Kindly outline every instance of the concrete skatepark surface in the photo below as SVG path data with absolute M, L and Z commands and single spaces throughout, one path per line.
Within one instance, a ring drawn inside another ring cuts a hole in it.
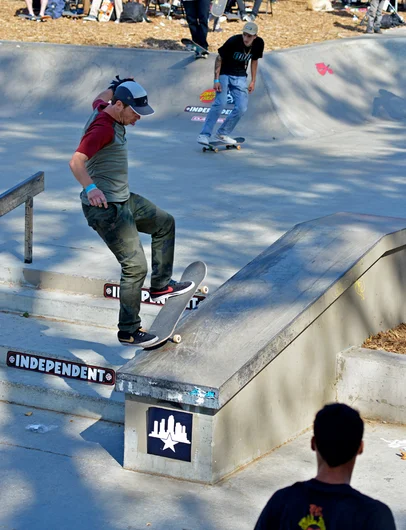
M 315 455 L 310 449 L 311 431 L 307 432 L 216 486 L 207 486 L 122 470 L 123 427 L 119 425 L 8 404 L 0 403 L 1 498 L 0 523 L 4 528 L 16 530 L 54 528 L 62 530 L 141 530 L 145 528 L 156 530 L 252 530 L 259 515 L 267 500 L 276 490 L 299 480 L 307 480 L 315 475 Z M 392 509 L 399 530 L 406 528 L 406 512 L 404 502 L 404 462 L 399 457 L 399 444 L 406 443 L 405 427 L 371 422 L 366 425 L 365 453 L 358 458 L 352 481 L 353 487 L 388 504 Z M 44 425 L 53 429 L 42 434 L 26 430 L 31 425 Z M 33 416 L 25 417 L 25 412 L 33 412 Z
M 45 170 L 46 191 L 34 200 L 34 260 L 31 268 L 85 277 L 117 280 L 120 272 L 115 259 L 84 221 L 78 196 L 81 189 L 69 171 L 68 160 L 76 148 L 94 96 L 117 74 L 132 75 L 146 87 L 157 114 L 128 129 L 131 188 L 171 212 L 177 220 L 175 278 L 189 262 L 200 259 L 208 264 L 207 284 L 214 290 L 296 223 L 342 211 L 404 218 L 404 151 L 406 126 L 405 59 L 406 38 L 399 32 L 397 37 L 375 37 L 329 43 L 269 54 L 260 62 L 259 77 L 248 111 L 234 133 L 247 138 L 241 152 L 203 153 L 195 141 L 202 123 L 191 120 L 193 114 L 184 110 L 188 106 L 209 106 L 198 98 L 211 85 L 214 56 L 206 61 L 194 61 L 187 52 L 163 52 L 1 42 L 0 47 L 0 69 L 4 90 L 0 108 L 0 193 L 35 172 Z M 25 409 L 2 404 L 1 444 L 5 477 L 2 487 L 6 500 L 0 508 L 0 522 L 7 528 L 43 528 L 53 519 L 57 528 L 104 528 L 137 530 L 146 526 L 166 530 L 251 529 L 268 496 L 279 487 L 314 474 L 314 462 L 307 433 L 216 487 L 199 486 L 122 470 L 122 427 L 94 421 L 35 410 L 35 421 L 24 416 Z M 367 432 L 373 449 L 358 466 L 353 486 L 390 504 L 400 529 L 406 526 L 403 496 L 404 471 L 400 460 L 383 440 L 406 440 L 406 432 L 403 426 L 375 425 Z M 23 267 L 24 219 L 22 207 L 0 220 L 0 280 L 8 279 L 11 270 Z M 57 424 L 59 429 L 42 435 L 24 431 L 27 423 Z M 333 73 L 322 75 L 315 69 L 318 62 L 329 66 Z M 147 255 L 149 251 L 148 238 L 144 238 Z M 164 504 L 157 512 L 158 499 Z
M 235 131 L 248 138 L 241 152 L 203 153 L 195 140 L 202 124 L 191 121 L 192 114 L 183 110 L 189 105 L 202 105 L 198 96 L 211 85 L 213 60 L 195 62 L 187 52 L 159 52 L 143 50 L 102 49 L 40 44 L 4 43 L 0 46 L 0 63 L 6 91 L 0 105 L 2 169 L 0 176 L 0 192 L 39 170 L 45 171 L 46 192 L 35 200 L 35 239 L 33 267 L 114 279 L 118 279 L 119 271 L 115 260 L 83 218 L 78 197 L 80 187 L 71 174 L 67 164 L 78 143 L 93 97 L 107 85 L 115 74 L 133 75 L 147 87 L 157 114 L 128 129 L 130 157 L 130 182 L 132 190 L 151 199 L 174 215 L 177 222 L 176 275 L 195 258 L 207 261 L 209 287 L 217 287 L 297 222 L 343 211 L 400 217 L 404 215 L 400 169 L 403 163 L 404 107 L 403 63 L 394 56 L 405 43 L 404 38 L 361 39 L 303 48 L 306 77 L 299 84 L 297 78 L 300 50 L 267 54 L 262 62 L 256 90 L 250 98 L 249 110 Z M 2 219 L 1 243 L 2 257 L 11 267 L 21 263 L 23 207 Z M 392 92 L 399 110 L 397 115 L 384 119 L 373 116 L 374 103 L 380 90 Z M 379 58 L 379 68 L 365 68 L 352 80 L 353 67 L 346 59 L 350 52 L 364 65 L 371 56 Z M 330 64 L 335 74 L 321 76 L 314 66 L 319 62 Z M 364 86 L 372 86 L 358 98 L 348 98 L 347 93 L 358 90 L 361 74 Z M 312 122 L 312 137 L 300 140 L 293 135 Z M 297 88 L 296 93 L 289 89 L 287 103 L 280 103 L 290 78 Z M 339 133 L 324 135 L 334 119 Z M 347 119 L 350 111 L 357 115 L 357 127 Z M 382 64 L 392 66 L 382 81 Z M 299 117 L 296 127 L 292 127 L 291 115 Z M 333 106 L 339 92 L 342 98 Z

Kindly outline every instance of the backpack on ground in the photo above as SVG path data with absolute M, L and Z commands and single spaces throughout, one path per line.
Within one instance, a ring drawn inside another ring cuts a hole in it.
M 45 15 L 50 17 L 54 19 L 60 18 L 65 8 L 65 0 L 50 0 L 45 11 Z
M 120 17 L 120 22 L 134 23 L 135 22 L 143 22 L 146 18 L 145 8 L 143 4 L 137 2 L 129 1 L 123 5 L 123 10 Z
M 402 18 L 396 13 L 391 13 L 393 14 L 386 14 L 382 16 L 381 23 L 380 27 L 383 29 L 388 29 L 390 28 L 399 26 L 404 24 L 404 22 Z

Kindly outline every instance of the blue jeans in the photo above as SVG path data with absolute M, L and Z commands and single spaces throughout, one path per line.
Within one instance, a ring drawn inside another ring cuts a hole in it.
M 221 85 L 222 91 L 217 93 L 214 101 L 205 121 L 201 134 L 210 136 L 217 121 L 227 103 L 227 92 L 229 90 L 234 100 L 234 108 L 225 121 L 219 128 L 217 133 L 223 135 L 228 135 L 232 132 L 247 109 L 248 103 L 248 94 L 247 77 L 243 76 L 230 76 L 222 74 L 219 78 Z

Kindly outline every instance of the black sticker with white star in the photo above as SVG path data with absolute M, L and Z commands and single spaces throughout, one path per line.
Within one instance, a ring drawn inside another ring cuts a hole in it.
M 149 407 L 147 417 L 147 453 L 159 456 L 190 462 L 191 460 L 192 428 L 193 414 L 187 413 L 155 407 Z

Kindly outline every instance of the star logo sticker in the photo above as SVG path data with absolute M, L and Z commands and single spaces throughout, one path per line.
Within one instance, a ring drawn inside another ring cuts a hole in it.
M 171 434 L 169 433 L 167 438 L 165 439 L 164 443 L 163 450 L 170 449 L 174 452 L 175 452 L 175 447 L 174 447 L 178 442 L 173 440 Z
M 171 459 L 180 460 L 191 462 L 191 454 L 193 423 L 193 415 L 189 413 L 155 407 L 148 408 L 147 427 L 147 452 L 150 454 Z

